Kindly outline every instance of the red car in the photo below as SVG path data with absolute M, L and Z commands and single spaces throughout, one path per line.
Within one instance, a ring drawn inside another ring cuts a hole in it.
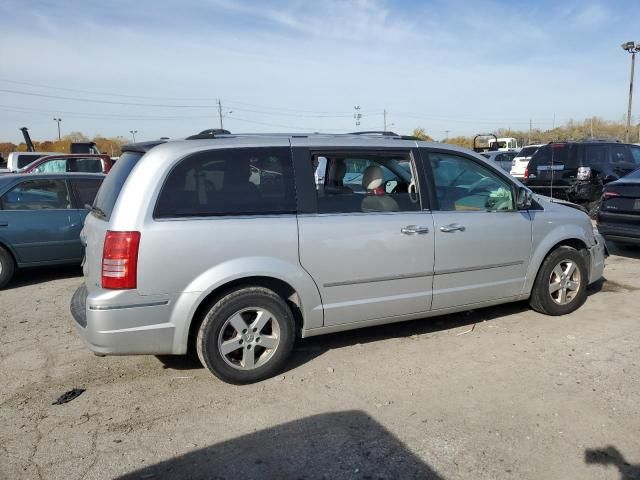
M 51 173 L 74 172 L 99 173 L 108 173 L 114 163 L 108 155 L 94 154 L 61 154 L 59 155 L 52 155 L 41 157 L 20 170 L 20 172 L 27 173 Z

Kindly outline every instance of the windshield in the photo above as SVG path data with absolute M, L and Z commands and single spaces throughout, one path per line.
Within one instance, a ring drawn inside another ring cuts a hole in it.
M 629 179 L 639 179 L 640 181 L 640 169 L 638 169 L 629 174 L 625 177 L 622 178 Z
M 107 221 L 110 217 L 120 192 L 129 174 L 142 156 L 142 153 L 136 152 L 124 152 L 110 171 L 99 190 L 94 202 L 94 206 L 104 212 L 104 217 Z

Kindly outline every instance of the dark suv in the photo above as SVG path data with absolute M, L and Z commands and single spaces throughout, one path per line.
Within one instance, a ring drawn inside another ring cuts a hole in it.
M 554 142 L 541 147 L 532 157 L 527 167 L 523 181 L 527 186 L 537 193 L 551 197 L 564 199 L 593 208 L 602 195 L 603 185 L 618 179 L 640 167 L 640 146 L 606 141 L 584 141 L 582 142 Z

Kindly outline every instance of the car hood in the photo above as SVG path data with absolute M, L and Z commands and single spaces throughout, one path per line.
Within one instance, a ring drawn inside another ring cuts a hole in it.
M 560 205 L 572 208 L 580 211 L 588 215 L 588 212 L 586 208 L 582 206 L 568 201 L 535 194 L 534 197 L 536 200 L 544 206 L 555 205 Z

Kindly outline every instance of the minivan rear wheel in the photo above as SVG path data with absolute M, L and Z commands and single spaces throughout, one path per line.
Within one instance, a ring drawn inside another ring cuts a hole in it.
M 550 253 L 541 266 L 534 284 L 530 300 L 531 307 L 538 312 L 550 315 L 563 315 L 573 312 L 585 302 L 587 295 L 588 273 L 584 256 L 574 248 L 567 246 L 561 246 Z
M 15 265 L 12 257 L 6 249 L 0 246 L 0 289 L 4 287 L 14 275 Z
M 292 350 L 295 338 L 295 324 L 293 314 L 284 300 L 271 290 L 261 287 L 248 287 L 230 292 L 218 300 L 206 313 L 198 332 L 196 343 L 197 353 L 202 364 L 223 381 L 236 384 L 244 384 L 259 381 L 275 375 L 282 367 Z

